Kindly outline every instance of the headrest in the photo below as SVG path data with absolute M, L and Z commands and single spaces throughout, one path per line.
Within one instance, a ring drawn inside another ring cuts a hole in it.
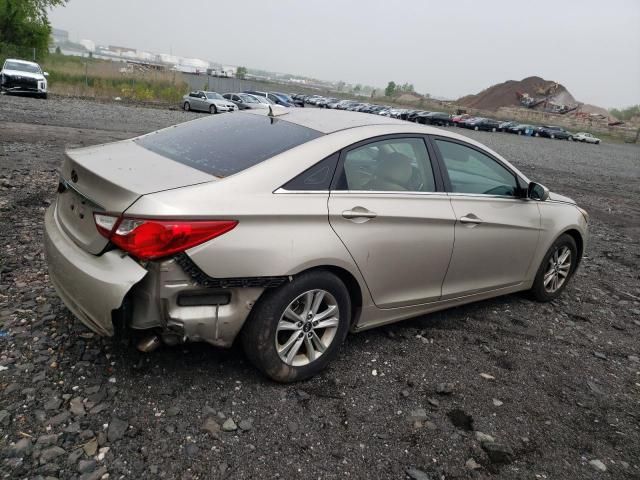
M 393 153 L 385 154 L 380 163 L 377 169 L 377 176 L 384 179 L 398 184 L 403 186 L 407 185 L 413 174 L 413 170 L 411 161 L 406 155 L 395 152 Z

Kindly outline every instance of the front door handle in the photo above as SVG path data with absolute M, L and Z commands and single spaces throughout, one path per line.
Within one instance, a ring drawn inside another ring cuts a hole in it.
M 350 210 L 346 210 L 342 212 L 342 216 L 346 219 L 358 219 L 360 218 L 365 219 L 369 219 L 377 217 L 377 213 L 370 211 L 363 207 L 356 206 Z
M 464 224 L 476 225 L 479 224 L 483 223 L 483 220 L 471 213 L 468 214 L 460 218 L 460 222 Z

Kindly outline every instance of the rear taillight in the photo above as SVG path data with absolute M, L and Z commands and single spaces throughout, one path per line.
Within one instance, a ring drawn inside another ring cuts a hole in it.
M 217 237 L 233 229 L 239 223 L 234 220 L 162 220 L 124 217 L 94 213 L 97 230 L 115 245 L 138 259 L 147 260 L 169 256 L 175 253 L 181 252 Z

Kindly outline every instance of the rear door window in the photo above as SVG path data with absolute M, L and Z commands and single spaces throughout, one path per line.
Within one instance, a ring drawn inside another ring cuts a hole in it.
M 236 113 L 232 115 L 216 115 L 185 123 L 137 138 L 135 142 L 147 149 L 175 161 L 218 177 L 226 177 L 232 175 L 297 146 L 322 136 L 321 132 L 276 118 L 250 114 Z
M 342 173 L 336 189 L 357 191 L 436 192 L 435 178 L 426 146 L 422 138 L 392 138 L 367 144 L 349 151 L 345 154 Z

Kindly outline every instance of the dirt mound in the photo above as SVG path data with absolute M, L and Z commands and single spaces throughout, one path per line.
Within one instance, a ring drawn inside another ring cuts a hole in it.
M 484 110 L 496 110 L 501 107 L 521 106 L 519 95 L 526 94 L 532 97 L 540 98 L 552 96 L 554 101 L 561 104 L 569 105 L 577 103 L 573 97 L 564 86 L 553 81 L 545 80 L 542 77 L 532 76 L 519 81 L 511 80 L 493 86 L 486 89 L 475 95 L 469 95 L 458 99 L 457 103 L 464 106 Z

